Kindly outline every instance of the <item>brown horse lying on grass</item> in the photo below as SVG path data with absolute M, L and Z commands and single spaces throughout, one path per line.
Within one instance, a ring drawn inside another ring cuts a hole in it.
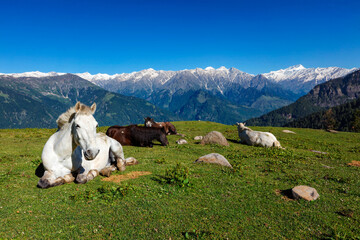
M 165 131 L 167 135 L 181 135 L 179 134 L 178 134 L 174 125 L 170 122 L 155 122 L 153 118 L 148 117 L 143 119 L 145 120 L 144 124 L 146 128 L 147 127 L 152 128 L 150 127 L 157 128 L 164 128 Z
M 163 147 L 169 144 L 166 135 L 164 128 L 151 128 L 143 127 L 135 125 L 123 126 L 119 126 L 115 125 L 108 128 L 106 135 L 118 141 L 122 145 L 138 146 L 145 147 L 153 147 L 152 140 L 156 140 L 160 142 Z

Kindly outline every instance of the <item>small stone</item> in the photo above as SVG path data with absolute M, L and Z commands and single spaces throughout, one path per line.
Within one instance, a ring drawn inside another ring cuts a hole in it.
M 232 168 L 232 166 L 225 157 L 220 154 L 216 153 L 212 153 L 201 157 L 196 160 L 195 163 L 202 163 L 200 162 L 209 163 L 218 164 L 224 166 Z
M 184 139 L 180 139 L 175 142 L 180 145 L 183 144 L 188 144 L 188 142 Z
M 213 132 L 209 132 L 206 136 L 204 136 L 201 142 L 202 145 L 207 144 L 217 144 L 225 146 L 229 146 L 229 144 L 225 137 L 220 132 L 216 131 L 211 131 Z
M 130 165 L 135 165 L 139 163 L 134 157 L 128 157 L 130 158 L 126 158 L 125 161 L 125 165 L 129 166 Z
M 312 150 L 309 150 L 309 151 L 320 154 L 327 154 L 329 153 L 325 152 L 314 150 L 310 149 Z
M 203 136 L 196 136 L 195 135 L 194 140 L 202 140 L 203 138 Z
M 290 130 L 282 130 L 282 132 L 287 133 L 296 134 L 296 133 Z
M 333 169 L 334 167 L 329 166 L 325 165 L 323 165 L 323 167 L 329 169 Z
M 295 187 L 292 189 L 292 192 L 294 199 L 304 199 L 308 201 L 312 201 L 317 199 L 319 196 L 319 195 L 315 188 L 314 188 L 307 186 L 304 185 L 300 185 Z
M 338 131 L 330 129 L 325 130 L 331 133 L 338 133 Z

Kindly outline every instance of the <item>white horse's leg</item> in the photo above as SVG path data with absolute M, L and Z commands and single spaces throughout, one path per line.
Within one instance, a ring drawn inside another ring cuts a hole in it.
M 113 165 L 112 165 L 108 167 L 106 167 L 99 172 L 100 174 L 100 175 L 108 177 L 110 177 L 110 176 L 112 172 L 117 170 L 117 167 Z
M 73 177 L 71 173 L 66 175 L 62 177 L 58 177 L 56 178 L 55 174 L 49 171 L 45 171 L 44 175 L 42 176 L 37 185 L 40 188 L 47 188 L 61 185 L 65 183 L 69 183 L 73 181 L 74 181 L 75 178 Z
M 99 171 L 95 169 L 93 169 L 88 172 L 86 172 L 79 174 L 78 175 L 76 179 L 77 183 L 84 184 L 89 181 L 94 179 L 95 177 L 99 175 Z
M 110 142 L 110 150 L 115 157 L 116 161 L 116 165 L 119 170 L 121 171 L 125 171 L 126 167 L 125 166 L 125 159 L 122 146 L 121 145 L 119 142 L 111 138 L 108 138 L 108 139 Z

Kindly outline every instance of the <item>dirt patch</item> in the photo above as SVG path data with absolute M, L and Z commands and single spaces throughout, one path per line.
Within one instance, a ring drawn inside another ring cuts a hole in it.
M 348 165 L 353 166 L 360 167 L 360 161 L 353 161 L 350 163 L 348 163 Z
M 125 181 L 131 179 L 135 179 L 141 176 L 153 174 L 151 172 L 143 171 L 135 171 L 122 175 L 113 175 L 107 178 L 103 178 L 102 181 L 114 182 L 119 183 L 123 181 Z

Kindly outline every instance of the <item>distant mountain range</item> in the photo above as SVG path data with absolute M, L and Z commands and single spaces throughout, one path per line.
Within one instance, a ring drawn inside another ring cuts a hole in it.
M 304 122 L 309 121 L 303 119 L 311 114 L 344 104 L 348 102 L 353 101 L 360 97 L 360 69 L 343 77 L 340 77 L 318 85 L 313 88 L 308 94 L 300 98 L 295 102 L 289 105 L 273 111 L 261 116 L 261 117 L 251 119 L 247 121 L 247 125 L 257 125 L 264 126 L 268 125 L 275 126 L 295 126 L 300 127 L 299 122 Z M 319 125 L 319 123 L 312 123 L 315 125 Z M 296 122 L 298 123 L 290 124 L 292 122 Z M 337 112 L 342 112 L 336 109 Z M 348 118 L 353 117 L 349 115 Z M 315 116 L 313 120 L 317 119 Z
M 54 88 L 66 89 L 69 93 L 71 88 L 80 89 L 76 82 L 83 80 L 80 85 L 84 86 L 93 83 L 104 89 L 118 94 L 113 95 L 125 102 L 132 102 L 131 107 L 139 114 L 135 116 L 125 115 L 116 118 L 125 124 L 138 121 L 141 115 L 151 115 L 156 117 L 159 122 L 161 119 L 206 120 L 229 124 L 260 116 L 271 111 L 292 103 L 317 84 L 328 81 L 330 79 L 343 76 L 356 70 L 335 67 L 323 68 L 304 68 L 301 64 L 287 68 L 254 76 L 234 68 L 228 69 L 224 67 L 216 69 L 210 67 L 203 69 L 199 68 L 190 70 L 172 71 L 156 71 L 152 69 L 148 69 L 137 72 L 110 75 L 106 74 L 98 74 L 92 75 L 88 73 L 69 74 L 52 72 L 48 73 L 33 72 L 10 74 L 0 74 L 0 88 L 5 86 L 1 83 L 8 79 L 15 84 L 5 89 L 1 89 L 0 96 L 4 110 L 8 100 L 13 98 L 3 96 L 16 96 L 21 85 L 33 87 L 33 82 L 41 81 L 35 79 L 42 79 L 42 83 L 34 90 L 23 96 L 22 101 L 29 102 L 36 100 L 40 101 L 29 105 L 35 106 L 44 100 L 43 105 L 37 107 L 42 112 L 52 116 L 58 114 L 52 113 L 46 105 L 60 96 L 61 102 L 65 102 L 68 107 L 80 96 L 61 97 L 61 91 L 54 93 L 50 85 Z M 12 123 L 21 122 L 20 126 L 27 126 L 21 120 L 24 116 L 24 109 L 18 108 L 12 116 L 5 115 L 13 119 Z M 101 118 L 104 124 L 114 124 L 115 116 L 108 113 Z M 96 100 L 94 93 L 90 91 L 90 96 L 83 90 L 84 98 L 90 100 Z M 42 84 L 50 84 L 47 91 L 38 91 Z M 147 110 L 137 106 L 137 104 L 148 106 Z M 112 93 L 103 92 L 104 98 Z M 140 103 L 139 98 L 146 100 Z M 155 110 L 152 114 L 150 107 Z M 107 108 L 112 112 L 114 109 Z M 30 113 L 26 111 L 27 117 Z M 91 90 L 96 86 L 92 85 Z M 127 112 L 126 108 L 122 113 Z
M 97 108 L 95 116 L 100 126 L 104 126 L 117 124 L 122 125 L 134 123 L 142 123 L 144 117 L 149 116 L 161 120 L 180 120 L 175 115 L 165 110 L 160 109 L 148 102 L 138 98 L 125 96 L 107 91 L 97 86 L 90 82 L 72 74 L 57 75 L 44 77 L 26 77 L 0 76 L 0 112 L 1 116 L 0 123 L 0 128 L 9 128 L 48 127 L 55 128 L 57 117 L 78 101 L 88 104 L 97 103 Z

